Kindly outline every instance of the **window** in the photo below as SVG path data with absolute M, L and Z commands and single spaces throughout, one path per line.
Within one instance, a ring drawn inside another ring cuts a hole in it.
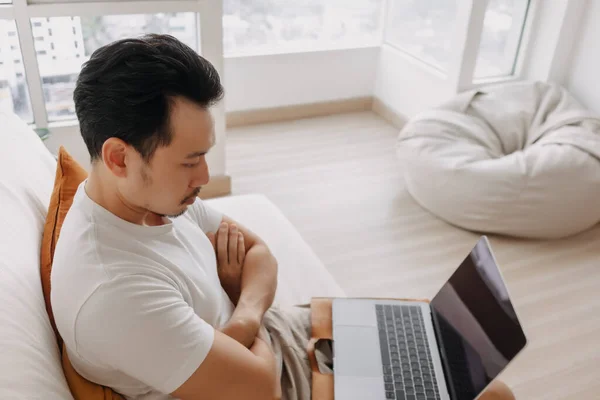
M 45 50 L 39 50 L 35 53 L 37 53 L 37 55 L 46 55 L 47 53 L 47 51 Z
M 488 78 L 513 75 L 529 4 L 529 0 L 490 0 L 485 14 L 483 30 L 480 43 L 478 58 L 474 75 L 475 79 Z
M 34 40 L 37 41 L 44 41 L 44 37 L 42 36 L 37 36 L 39 37 L 35 37 Z
M 390 12 L 387 24 L 385 41 L 411 55 L 431 64 L 439 69 L 446 70 L 450 61 L 451 49 L 454 30 L 458 7 L 457 0 L 397 0 L 390 3 Z
M 9 51 L 6 41 L 0 41 L 0 47 L 3 49 L 0 56 L 3 60 L 3 65 L 0 66 L 0 110 L 13 112 L 26 122 L 33 122 L 33 118 L 28 88 L 24 75 L 24 67 L 21 61 L 22 59 L 21 53 L 19 48 L 15 46 L 11 46 Z M 0 37 L 7 37 L 9 32 L 16 32 L 16 24 L 11 20 L 0 20 Z M 15 56 L 18 62 L 13 62 Z
M 38 62 L 49 122 L 76 118 L 72 97 L 77 77 L 82 65 L 97 48 L 121 38 L 138 36 L 147 33 L 169 33 L 198 51 L 198 41 L 199 35 L 196 22 L 196 13 L 180 13 L 141 14 L 129 15 L 108 15 L 92 17 L 51 17 L 49 23 L 53 26 L 54 34 L 52 41 L 54 45 L 53 57 L 39 57 Z M 170 28 L 172 19 L 177 19 L 176 27 L 186 27 L 175 31 Z M 73 42 L 79 51 L 73 52 Z M 35 23 L 38 19 L 34 18 L 31 23 Z M 76 32 L 74 40 L 72 32 Z
M 33 25 L 33 27 L 41 27 L 42 25 L 42 24 L 39 20 L 37 23 L 36 21 Z
M 8 31 L 8 36 L 11 37 L 17 36 L 16 35 L 16 31 L 10 31 L 9 33 Z
M 382 0 L 282 0 L 278 1 L 266 0 L 224 0 L 223 31 L 224 54 L 228 55 L 244 53 L 268 53 L 280 51 L 304 50 L 318 48 L 379 44 L 381 36 L 381 25 Z

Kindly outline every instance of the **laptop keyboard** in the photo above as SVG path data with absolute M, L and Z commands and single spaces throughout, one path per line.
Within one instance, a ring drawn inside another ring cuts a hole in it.
M 420 306 L 398 305 L 376 305 L 376 311 L 379 334 L 384 376 L 385 399 L 408 400 L 439 400 L 440 396 L 435 376 Z

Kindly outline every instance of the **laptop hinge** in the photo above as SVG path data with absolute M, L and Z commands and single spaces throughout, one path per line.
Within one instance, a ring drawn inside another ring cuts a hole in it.
M 437 344 L 437 348 L 441 362 L 443 372 L 449 396 L 450 396 L 451 400 L 456 400 L 457 396 L 455 395 L 454 390 L 447 366 L 447 362 L 443 350 L 443 342 L 439 333 L 439 329 L 437 321 L 433 314 L 435 314 L 432 306 L 429 303 L 430 312 L 430 316 L 432 321 L 434 333 L 436 340 Z

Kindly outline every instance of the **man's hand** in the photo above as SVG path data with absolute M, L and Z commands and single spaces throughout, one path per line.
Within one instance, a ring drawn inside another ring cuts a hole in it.
M 223 221 L 216 235 L 212 233 L 208 233 L 207 235 L 216 252 L 217 260 L 217 270 L 221 284 L 233 303 L 237 305 L 241 293 L 242 271 L 245 259 L 246 251 L 244 241 L 244 237 L 235 224 L 230 225 Z
M 215 235 L 207 234 L 217 254 L 218 271 L 221 284 L 235 305 L 235 309 L 229 320 L 220 330 L 227 335 L 248 348 L 253 345 L 261 325 L 264 314 L 269 308 L 273 302 L 277 286 L 277 262 L 264 242 L 255 234 L 227 216 L 223 216 L 222 228 Z M 238 261 L 236 265 L 234 257 L 231 257 L 232 251 L 224 251 L 236 248 L 233 244 L 232 235 L 233 228 L 242 233 L 242 237 L 237 236 L 238 250 Z M 243 246 L 240 246 L 240 238 Z

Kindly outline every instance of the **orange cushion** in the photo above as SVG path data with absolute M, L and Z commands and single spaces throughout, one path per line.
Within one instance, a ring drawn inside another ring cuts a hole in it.
M 68 153 L 61 145 L 59 152 L 55 180 L 43 233 L 41 250 L 40 269 L 41 281 L 46 307 L 52 327 L 56 335 L 58 344 L 61 351 L 63 369 L 71 391 L 75 399 L 98 400 L 117 400 L 123 398 L 108 388 L 89 381 L 79 375 L 72 366 L 68 358 L 66 349 L 56 328 L 50 300 L 50 278 L 55 248 L 65 216 L 72 204 L 74 196 L 79 186 L 87 177 L 87 173 Z

